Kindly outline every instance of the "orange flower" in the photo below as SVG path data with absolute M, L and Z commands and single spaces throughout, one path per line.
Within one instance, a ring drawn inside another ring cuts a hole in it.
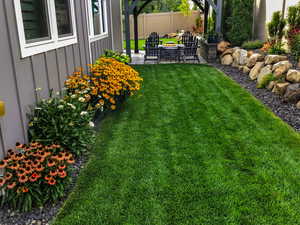
M 58 174 L 60 178 L 65 178 L 67 176 L 67 172 L 65 171 L 61 171 L 63 172 L 59 172 L 59 174 Z
M 22 183 L 26 183 L 28 181 L 28 177 L 24 175 L 20 177 L 19 178 L 19 182 Z
M 30 182 L 34 182 L 38 180 L 36 179 L 38 178 L 30 176 L 29 179 Z
M 116 106 L 115 105 L 111 105 L 111 109 L 114 110 L 116 109 Z
M 51 178 L 48 182 L 48 184 L 52 186 L 56 184 L 56 180 L 53 178 Z
M 6 167 L 7 165 L 7 163 L 5 161 L 1 160 L 0 163 L 0 169 L 2 169 Z
M 25 169 L 25 173 L 28 174 L 32 173 L 32 169 L 30 167 L 26 167 Z
M 34 169 L 39 172 L 40 172 L 44 170 L 44 167 L 40 164 Z
M 30 181 L 33 182 L 37 181 L 41 176 L 39 176 L 41 175 L 37 173 L 33 173 L 29 178 Z
M 57 159 L 59 161 L 63 161 L 65 156 L 63 155 L 65 154 L 60 154 L 62 153 L 58 154 Z
M 114 99 L 112 98 L 109 99 L 110 103 L 115 104 L 116 103 Z
M 48 174 L 45 178 L 45 180 L 49 181 L 49 180 L 53 178 L 49 175 Z
M 104 104 L 105 103 L 103 99 L 100 99 L 99 102 L 103 107 Z
M 70 157 L 67 161 L 67 163 L 71 164 L 75 163 L 75 159 L 72 157 Z
M 11 179 L 13 175 L 11 174 L 13 173 L 7 172 L 6 171 L 5 178 L 6 182 L 7 181 Z
M 58 168 L 62 170 L 64 170 L 66 167 L 66 165 L 60 165 Z
M 0 187 L 2 187 L 5 183 L 6 182 L 4 178 L 0 178 Z
M 47 165 L 49 166 L 47 167 L 52 167 L 56 165 L 55 161 L 54 161 L 50 159 L 51 160 L 49 160 Z
M 24 193 L 26 193 L 30 190 L 26 187 L 23 187 L 22 192 Z
M 8 184 L 7 187 L 8 189 L 12 189 L 16 186 L 16 182 L 12 182 Z
M 51 175 L 49 176 L 55 177 L 57 175 L 57 171 L 55 170 L 51 170 L 49 174 Z

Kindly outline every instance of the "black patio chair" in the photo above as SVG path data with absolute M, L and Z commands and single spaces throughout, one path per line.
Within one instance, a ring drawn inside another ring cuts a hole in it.
M 153 41 L 151 42 L 156 42 L 158 44 L 162 44 L 162 41 L 160 41 L 160 38 L 157 32 L 152 32 L 147 39 L 148 40 Z
M 184 61 L 191 60 L 197 60 L 200 64 L 200 59 L 197 53 L 199 41 L 197 38 L 193 38 L 193 40 L 188 42 L 185 42 L 183 52 L 184 50 Z
M 184 33 L 182 37 L 181 43 L 185 45 L 185 46 L 192 45 L 192 44 L 195 40 L 195 38 L 192 34 L 192 33 L 188 31 Z
M 153 39 L 149 37 L 146 41 L 145 44 L 145 54 L 144 59 L 145 61 L 150 60 L 157 60 L 159 63 L 160 59 L 160 56 L 159 41 L 157 43 L 157 39 Z

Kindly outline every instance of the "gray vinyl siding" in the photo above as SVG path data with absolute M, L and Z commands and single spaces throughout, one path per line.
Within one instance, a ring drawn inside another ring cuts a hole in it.
M 113 49 L 111 27 L 117 30 L 121 28 L 120 21 L 110 21 L 116 15 L 111 15 L 110 2 L 113 1 L 116 7 L 120 7 L 120 1 L 114 0 L 108 1 L 108 28 L 109 33 L 108 37 L 91 43 L 91 55 L 89 51 L 89 45 L 86 9 L 85 1 L 81 0 L 75 0 L 75 8 L 78 43 L 68 46 L 25 58 L 21 58 L 17 27 L 15 15 L 14 4 L 12 0 L 2 0 L 0 3 L 0 28 L 1 32 L 0 39 L 0 99 L 6 103 L 6 116 L 0 119 L 0 158 L 4 156 L 4 151 L 14 146 L 16 142 L 25 142 L 27 139 L 27 126 L 28 122 L 26 114 L 30 111 L 30 106 L 34 105 L 39 98 L 48 98 L 51 88 L 56 92 L 62 89 L 67 75 L 73 73 L 76 67 L 82 67 L 87 70 L 87 65 L 96 59 L 103 53 L 104 49 Z M 34 89 L 43 88 L 38 97 Z M 121 37 L 116 37 L 115 33 L 116 40 L 121 40 Z
M 121 0 L 112 0 L 112 6 L 111 11 L 113 16 L 114 14 L 113 20 L 114 18 L 114 23 L 112 23 L 112 27 L 113 43 L 114 50 L 122 52 L 121 51 L 123 50 L 123 46 L 122 29 L 122 22 L 121 9 L 122 5 L 121 4 Z

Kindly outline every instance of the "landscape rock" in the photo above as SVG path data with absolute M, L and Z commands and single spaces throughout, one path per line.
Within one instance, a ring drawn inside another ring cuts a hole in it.
M 267 86 L 266 88 L 271 91 L 272 89 L 273 91 L 273 89 L 276 84 L 276 82 L 275 81 L 271 81 Z
M 243 73 L 248 74 L 249 74 L 249 73 L 251 69 L 246 66 L 243 66 Z
M 249 58 L 247 62 L 247 67 L 251 68 L 255 66 L 256 63 L 264 60 L 264 56 L 260 54 L 256 53 L 252 54 Z
M 296 105 L 297 109 L 300 109 L 300 100 Z
M 259 86 L 260 86 L 263 81 L 264 81 L 265 77 L 272 73 L 272 66 L 270 65 L 266 65 L 268 66 L 263 67 L 257 77 L 257 82 Z
M 296 84 L 292 84 L 288 85 L 288 86 L 284 95 L 284 100 L 288 102 L 294 103 L 298 103 L 300 100 L 300 83 L 294 83 Z
M 221 54 L 221 57 L 225 57 L 223 56 L 230 54 L 228 55 L 232 55 L 234 53 L 235 49 L 234 48 L 230 48 L 226 50 Z
M 248 58 L 252 56 L 254 53 L 254 51 L 250 50 L 249 52 L 248 50 L 247 56 Z
M 242 49 L 240 51 L 240 55 L 238 63 L 240 64 L 238 65 L 245 65 L 247 62 L 248 56 L 248 52 L 246 50 Z
M 224 52 L 228 49 L 231 44 L 230 43 L 225 41 L 220 41 L 222 42 L 218 43 L 217 48 L 218 52 L 224 53 L 222 52 Z
M 252 80 L 258 79 L 257 78 L 257 77 L 264 65 L 264 62 L 257 62 L 253 68 L 251 70 L 249 76 L 251 79 Z
M 292 69 L 288 71 L 286 78 L 287 80 L 293 83 L 300 83 L 300 71 Z
M 288 61 L 280 61 L 282 62 L 277 62 L 279 63 L 274 64 L 272 69 L 275 77 L 278 78 L 279 78 L 284 74 L 291 68 L 292 68 L 292 64 Z
M 284 61 L 288 59 L 287 56 L 277 55 L 267 55 L 265 58 L 265 64 L 273 64 L 277 63 L 281 61 Z
M 221 58 L 221 64 L 224 65 L 231 65 L 233 62 L 233 57 L 229 54 L 225 55 Z
M 273 89 L 272 92 L 273 92 L 280 95 L 284 95 L 286 91 L 288 86 L 289 86 L 290 83 L 286 82 L 282 83 L 276 83 L 276 84 Z

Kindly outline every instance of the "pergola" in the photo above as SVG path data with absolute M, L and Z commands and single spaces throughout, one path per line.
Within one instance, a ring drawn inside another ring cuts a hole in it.
M 133 14 L 134 22 L 134 31 L 135 47 L 135 51 L 137 54 L 139 50 L 138 47 L 138 16 L 142 11 L 149 3 L 153 1 L 154 0 L 124 0 L 125 12 L 125 22 L 126 54 L 131 57 L 130 34 L 130 15 Z M 193 0 L 193 1 L 199 8 L 203 13 L 204 11 L 204 29 L 205 33 L 207 30 L 207 26 L 208 16 L 210 5 L 216 14 L 216 25 L 215 27 L 216 33 L 220 34 L 221 32 L 222 14 L 222 10 L 223 0 Z M 142 4 L 138 4 L 140 1 Z

